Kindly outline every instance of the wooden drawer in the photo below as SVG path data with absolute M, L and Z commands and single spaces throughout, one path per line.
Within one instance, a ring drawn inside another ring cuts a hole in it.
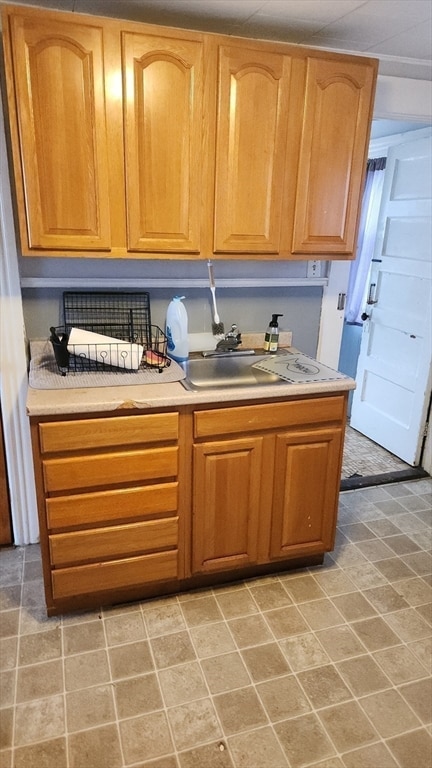
M 178 482 L 163 484 L 98 492 L 61 497 L 50 498 L 46 500 L 46 508 L 48 529 L 56 529 L 69 528 L 84 525 L 98 524 L 143 517 L 157 514 L 175 512 L 177 508 L 178 498 Z
M 178 447 L 172 447 L 114 453 L 109 453 L 100 455 L 54 459 L 47 459 L 42 462 L 45 488 L 47 492 L 92 488 L 99 486 L 111 486 L 122 483 L 127 484 L 149 480 L 176 477 L 178 469 Z
M 174 412 L 172 413 L 137 415 L 132 416 L 57 422 L 46 422 L 39 425 L 40 448 L 42 453 L 83 450 L 87 449 L 150 443 L 177 440 L 178 434 L 179 414 Z
M 281 403 L 254 405 L 199 411 L 194 413 L 194 437 L 198 438 L 224 434 L 233 434 L 282 428 L 294 426 L 302 426 L 342 420 L 344 413 L 344 405 L 345 399 L 342 394 L 334 397 L 292 401 Z
M 178 517 L 164 519 L 131 524 L 114 526 L 97 529 L 55 534 L 49 537 L 51 564 L 55 566 L 70 565 L 75 563 L 105 559 L 130 555 L 136 555 L 169 548 L 178 548 Z
M 176 579 L 178 574 L 177 562 L 179 557 L 176 549 L 168 552 L 158 553 L 108 562 L 69 567 L 52 571 L 53 600 L 81 595 L 143 585 L 156 582 Z

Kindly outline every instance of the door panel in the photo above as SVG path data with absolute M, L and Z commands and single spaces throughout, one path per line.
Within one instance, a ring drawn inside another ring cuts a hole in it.
M 337 509 L 338 489 L 342 446 L 342 429 L 329 429 L 317 431 L 290 433 L 277 435 L 276 442 L 275 479 L 270 555 L 274 558 L 292 556 L 296 550 L 306 553 L 320 552 L 332 549 Z
M 375 76 L 374 67 L 309 57 L 307 64 L 305 107 L 299 164 L 293 239 L 293 253 L 304 254 L 338 254 L 353 258 L 368 143 L 371 105 Z
M 125 76 L 125 117 L 128 250 L 198 252 L 200 244 L 200 211 L 201 197 L 198 191 L 201 187 L 202 89 L 202 46 L 199 42 L 146 35 L 123 33 L 123 65 Z
M 250 252 L 277 253 L 280 249 L 280 236 L 285 165 L 291 62 L 288 56 L 246 49 L 221 46 L 219 54 L 218 109 L 216 175 L 215 230 L 214 246 L 215 252 Z
M 248 439 L 240 439 L 194 446 L 194 507 L 193 531 L 194 573 L 246 566 L 257 561 L 263 438 L 255 437 Z
M 101 28 L 55 20 L 45 21 L 33 17 L 25 18 L 13 15 L 10 19 L 16 92 L 19 103 L 19 132 L 29 248 L 51 249 L 110 249 L 110 226 L 103 68 L 103 33 Z
M 350 425 L 411 465 L 417 465 L 420 460 L 425 425 L 431 390 L 432 243 L 431 220 L 431 139 L 427 138 L 394 146 L 389 152 L 376 240 L 375 257 L 380 260 L 376 280 L 375 304 L 367 309 L 369 317 L 364 324 L 357 373 L 358 387 L 354 393 Z

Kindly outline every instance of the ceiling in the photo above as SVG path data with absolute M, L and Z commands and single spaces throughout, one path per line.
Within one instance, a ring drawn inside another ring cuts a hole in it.
M 379 74 L 384 75 L 431 80 L 432 70 L 432 4 L 431 0 L 18 0 L 15 4 L 28 5 L 121 18 L 138 21 L 246 37 L 276 40 L 302 45 L 375 56 L 380 59 Z

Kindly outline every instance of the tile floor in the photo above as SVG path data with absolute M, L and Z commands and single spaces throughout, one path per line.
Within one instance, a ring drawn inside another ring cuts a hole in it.
M 410 466 L 353 428 L 348 424 L 346 428 L 344 447 L 342 471 L 341 475 L 342 479 L 346 479 L 356 474 L 360 475 L 364 477 L 410 469 Z
M 431 541 L 432 479 L 426 479 L 341 493 L 337 546 L 323 566 L 275 575 L 214 589 L 49 620 L 45 617 L 38 546 L 0 551 L 1 668 L 0 768 L 252 768 L 430 768 L 432 762 L 431 617 L 432 569 Z

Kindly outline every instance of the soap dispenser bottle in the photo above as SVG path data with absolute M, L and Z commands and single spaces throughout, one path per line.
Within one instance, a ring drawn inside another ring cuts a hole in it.
M 264 352 L 275 353 L 278 348 L 279 337 L 279 333 L 278 318 L 284 316 L 281 314 L 272 314 L 272 318 L 265 334 L 264 345 Z

